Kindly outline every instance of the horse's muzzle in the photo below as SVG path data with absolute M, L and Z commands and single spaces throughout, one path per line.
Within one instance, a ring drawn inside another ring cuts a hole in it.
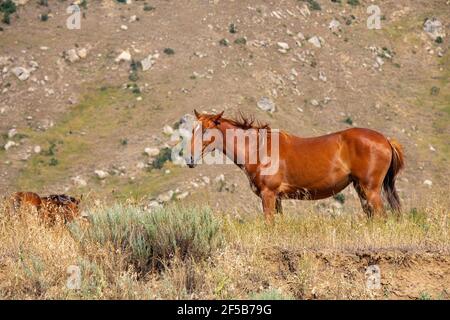
M 195 168 L 196 165 L 194 160 L 192 156 L 190 157 L 186 160 L 186 163 L 189 168 Z

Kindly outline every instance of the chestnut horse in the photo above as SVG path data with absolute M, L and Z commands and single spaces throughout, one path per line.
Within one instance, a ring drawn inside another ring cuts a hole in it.
M 26 208 L 31 208 L 36 210 L 40 218 L 48 224 L 54 225 L 58 219 L 59 219 L 65 223 L 70 222 L 80 215 L 79 205 L 81 200 L 63 194 L 57 195 L 52 195 L 41 197 L 37 194 L 32 192 L 18 192 L 11 195 L 11 200 L 12 206 L 15 212 L 20 212 L 21 209 Z
M 352 183 L 359 196 L 363 210 L 370 217 L 376 215 L 385 216 L 381 193 L 383 188 L 390 206 L 394 212 L 400 212 L 400 201 L 395 188 L 396 176 L 404 166 L 404 158 L 402 148 L 395 140 L 389 140 L 381 134 L 373 130 L 361 128 L 353 128 L 317 137 L 305 138 L 295 136 L 282 131 L 277 135 L 278 143 L 278 170 L 271 175 L 263 174 L 263 170 L 270 164 L 264 163 L 258 155 L 256 162 L 249 163 L 250 153 L 260 150 L 250 150 L 248 138 L 244 143 L 237 144 L 237 139 L 227 139 L 227 132 L 237 130 L 254 130 L 259 134 L 263 129 L 267 134 L 266 148 L 271 149 L 270 139 L 274 138 L 274 131 L 267 125 L 258 125 L 251 119 L 247 119 L 241 115 L 239 119 L 227 119 L 222 117 L 223 113 L 217 114 L 200 114 L 194 111 L 198 121 L 197 126 L 193 129 L 189 152 L 185 157 L 188 166 L 193 168 L 206 153 L 217 149 L 243 169 L 249 180 L 252 190 L 261 198 L 265 217 L 268 222 L 272 222 L 275 211 L 282 213 L 281 199 L 304 199 L 313 200 L 327 198 L 338 193 Z M 214 138 L 204 139 L 205 131 L 214 129 L 222 135 L 220 139 Z M 201 152 L 195 153 L 196 139 L 201 139 Z M 277 151 L 268 149 L 268 154 Z M 237 163 L 238 158 L 245 161 Z M 263 145 L 258 143 L 257 149 Z

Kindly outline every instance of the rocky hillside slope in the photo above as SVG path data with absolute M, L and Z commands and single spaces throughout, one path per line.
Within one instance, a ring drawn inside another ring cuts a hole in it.
M 232 202 L 235 209 L 253 210 L 260 205 L 248 187 L 245 176 L 234 166 L 200 166 L 192 171 L 163 160 L 174 140 L 171 136 L 182 116 L 196 109 L 211 112 L 225 110 L 225 116 L 234 116 L 239 110 L 297 135 L 313 136 L 354 126 L 373 128 L 400 141 L 405 148 L 407 166 L 399 181 L 400 194 L 409 207 L 416 207 L 421 200 L 429 201 L 433 194 L 449 190 L 450 122 L 450 57 L 449 48 L 450 2 L 445 0 L 393 1 L 342 0 L 226 1 L 149 0 L 145 1 L 77 1 L 81 10 L 79 30 L 67 27 L 69 1 L 15 1 L 17 6 L 3 0 L 0 6 L 3 21 L 0 25 L 0 148 L 0 192 L 4 194 L 17 190 L 29 190 L 44 193 L 83 193 L 93 199 L 143 200 L 152 207 L 174 199 L 205 203 L 225 209 Z M 368 6 L 376 4 L 380 11 L 380 29 L 370 29 L 367 22 L 373 14 Z M 348 205 L 357 204 L 354 192 L 350 189 L 344 192 Z M 323 206 L 340 209 L 341 203 L 328 199 Z

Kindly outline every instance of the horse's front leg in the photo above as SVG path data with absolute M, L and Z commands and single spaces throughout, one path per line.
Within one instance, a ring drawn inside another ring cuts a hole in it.
M 271 224 L 273 224 L 274 220 L 274 215 L 276 208 L 276 202 L 277 198 L 276 194 L 272 191 L 268 190 L 264 190 L 266 191 L 261 192 L 261 196 L 263 208 L 263 210 L 265 217 L 266 223 Z

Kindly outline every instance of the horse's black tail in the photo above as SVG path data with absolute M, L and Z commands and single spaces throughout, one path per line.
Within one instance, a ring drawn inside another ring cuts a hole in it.
M 395 183 L 396 177 L 399 172 L 404 166 L 404 156 L 403 152 L 402 147 L 396 140 L 389 140 L 392 150 L 392 158 L 390 166 L 386 175 L 383 182 L 383 188 L 385 192 L 388 202 L 393 211 L 399 212 L 401 208 L 400 200 L 397 192 L 395 187 Z

